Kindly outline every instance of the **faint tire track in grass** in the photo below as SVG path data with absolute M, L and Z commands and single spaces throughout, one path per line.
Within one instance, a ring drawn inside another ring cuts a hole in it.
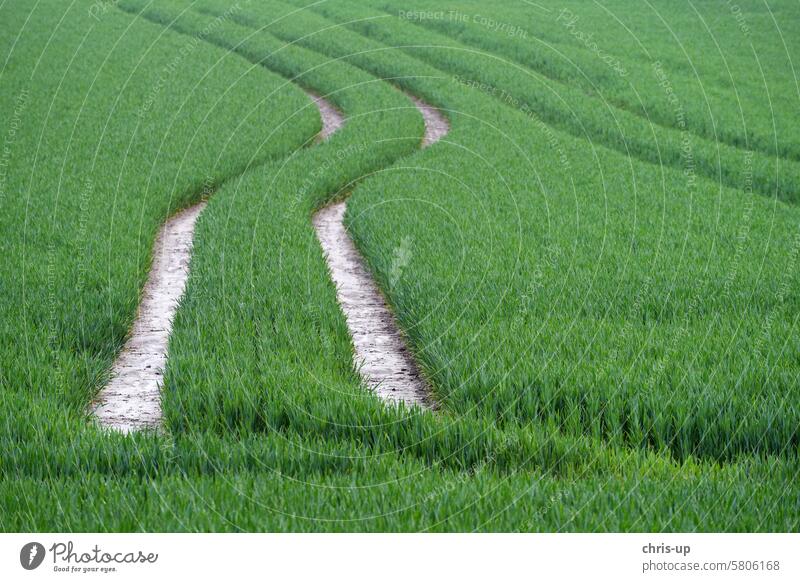
M 127 433 L 140 430 L 157 430 L 162 424 L 161 391 L 169 341 L 179 302 L 184 293 L 188 277 L 196 222 L 207 205 L 206 199 L 171 216 L 160 230 L 154 247 L 153 260 L 131 333 L 113 366 L 110 380 L 99 394 L 93 407 L 93 413 L 101 426 Z M 307 92 L 320 111 L 323 126 L 314 143 L 325 140 L 343 125 L 344 117 L 321 96 Z
M 371 276 L 365 262 L 348 233 L 343 221 L 346 209 L 346 201 L 338 201 L 324 207 L 314 214 L 313 223 L 336 287 L 337 298 L 345 316 L 355 349 L 359 370 L 367 385 L 379 396 L 387 400 L 426 407 L 435 407 L 430 390 L 405 343 L 394 316 L 381 292 Z M 425 132 L 420 146 L 424 148 L 441 139 L 449 130 L 448 122 L 437 109 L 410 95 L 409 96 L 424 118 Z

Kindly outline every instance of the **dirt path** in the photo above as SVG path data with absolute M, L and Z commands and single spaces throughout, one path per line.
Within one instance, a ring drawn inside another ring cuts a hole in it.
M 203 201 L 172 216 L 161 229 L 155 243 L 153 261 L 131 334 L 113 366 L 110 382 L 100 391 L 92 410 L 100 426 L 124 432 L 159 428 L 162 420 L 160 395 L 167 355 L 168 342 L 177 308 L 186 286 L 196 222 L 208 202 Z M 313 221 L 337 289 L 337 297 L 346 317 L 355 346 L 361 372 L 369 386 L 385 399 L 427 406 L 433 405 L 429 392 L 404 342 L 393 316 L 342 223 L 347 203 L 340 202 L 325 207 L 314 215 Z M 449 129 L 446 119 L 434 108 L 411 96 L 425 121 L 425 134 L 420 147 L 426 147 L 441 138 Z M 344 116 L 324 98 L 308 93 L 319 109 L 323 125 L 316 142 L 324 140 L 344 125 Z
M 314 215 L 313 223 L 337 289 L 337 298 L 343 310 L 355 346 L 357 363 L 366 382 L 379 396 L 391 401 L 402 401 L 408 405 L 434 406 L 430 392 L 406 346 L 395 320 L 383 296 L 374 282 L 364 261 L 347 232 L 343 220 L 346 208 L 346 200 L 326 206 Z M 425 147 L 436 142 L 448 132 L 450 126 L 439 111 L 418 99 L 411 97 L 425 120 L 425 133 L 420 147 Z
M 441 114 L 439 110 L 427 104 L 421 100 L 411 95 L 408 95 L 423 116 L 425 127 L 423 139 L 420 147 L 424 148 L 438 141 L 448 133 L 450 128 L 447 119 Z
M 161 424 L 162 417 L 160 396 L 167 356 L 168 342 L 179 301 L 184 292 L 188 275 L 196 221 L 208 203 L 203 201 L 170 217 L 162 227 L 155 242 L 153 262 L 130 336 L 113 365 L 110 381 L 100 392 L 94 404 L 93 412 L 99 425 L 126 433 L 144 429 L 157 429 Z M 312 93 L 307 93 L 320 110 L 323 126 L 315 141 L 323 141 L 344 124 L 343 115 L 324 99 Z
M 156 240 L 152 265 L 131 334 L 113 366 L 111 380 L 99 394 L 94 414 L 101 425 L 126 432 L 148 428 L 157 428 L 161 421 L 160 391 L 166 359 L 167 345 L 178 303 L 185 289 L 196 221 L 207 203 L 201 202 L 174 215 L 162 227 Z
M 343 126 L 345 121 L 343 114 L 326 100 L 312 92 L 306 92 L 315 103 L 320 112 L 323 127 L 317 136 L 317 142 L 323 141 Z

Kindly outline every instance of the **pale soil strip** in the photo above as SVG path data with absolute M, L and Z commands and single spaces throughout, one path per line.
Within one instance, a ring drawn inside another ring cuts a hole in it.
M 423 116 L 425 127 L 425 131 L 421 145 L 422 149 L 438 141 L 449 132 L 449 123 L 439 110 L 427 104 L 421 100 L 411 95 L 408 95 Z
M 323 141 L 343 126 L 345 120 L 343 114 L 325 99 L 311 92 L 307 92 L 318 108 L 320 113 L 323 126 L 317 137 L 317 141 Z
M 136 318 L 128 340 L 114 363 L 110 381 L 100 392 L 94 404 L 93 413 L 101 426 L 127 433 L 144 429 L 157 429 L 162 422 L 161 389 L 167 357 L 168 342 L 179 301 L 184 292 L 188 275 L 196 222 L 208 202 L 203 201 L 171 216 L 161 229 L 155 242 L 153 260 Z M 320 110 L 323 126 L 316 141 L 324 140 L 343 125 L 345 119 L 332 105 L 319 96 L 307 93 Z
M 313 216 L 313 222 L 337 290 L 337 298 L 344 313 L 356 349 L 356 363 L 368 386 L 378 395 L 387 400 L 426 407 L 434 407 L 430 391 L 405 344 L 394 317 L 378 287 L 374 282 L 364 261 L 347 232 L 343 220 L 347 202 L 341 201 L 324 207 Z M 425 121 L 425 133 L 420 147 L 425 147 L 437 141 L 449 131 L 448 122 L 438 110 L 411 96 Z
M 113 366 L 111 380 L 99 394 L 94 414 L 101 425 L 126 433 L 147 428 L 155 429 L 160 425 L 162 417 L 160 399 L 160 391 L 167 354 L 168 341 L 179 300 L 183 294 L 188 276 L 192 245 L 196 221 L 206 205 L 205 200 L 170 217 L 161 229 L 155 243 L 153 262 L 131 334 Z

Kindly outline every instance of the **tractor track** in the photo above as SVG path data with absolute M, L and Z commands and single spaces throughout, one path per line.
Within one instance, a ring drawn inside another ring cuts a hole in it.
M 173 215 L 161 228 L 155 242 L 152 264 L 131 333 L 113 365 L 109 381 L 100 392 L 92 406 L 92 413 L 100 426 L 125 433 L 143 430 L 158 430 L 162 424 L 161 393 L 169 340 L 178 306 L 186 287 L 196 223 L 207 204 L 206 199 Z M 393 315 L 343 224 L 346 200 L 329 205 L 316 212 L 312 220 L 337 290 L 337 298 L 346 318 L 356 352 L 356 363 L 367 385 L 384 399 L 430 407 L 434 404 L 427 386 L 400 332 Z M 425 133 L 420 147 L 427 147 L 447 133 L 449 125 L 439 111 L 416 98 L 409 96 L 425 120 Z M 311 92 L 307 93 L 319 110 L 323 125 L 315 141 L 324 141 L 344 125 L 344 115 L 325 99 Z
M 92 413 L 101 426 L 125 433 L 148 429 L 157 430 L 162 424 L 161 391 L 167 358 L 168 344 L 179 302 L 185 290 L 189 269 L 196 223 L 207 204 L 206 199 L 172 215 L 160 229 L 155 242 L 152 263 L 139 305 L 137 315 L 128 338 L 112 367 L 110 379 L 97 396 L 92 406 Z M 344 117 L 328 102 L 314 93 L 306 92 L 319 110 L 324 125 L 316 138 L 315 143 L 325 140 L 343 125 Z
M 374 281 L 364 260 L 347 232 L 344 222 L 346 204 L 346 200 L 327 205 L 315 213 L 312 220 L 337 291 L 337 299 L 345 315 L 355 349 L 356 365 L 368 387 L 381 397 L 389 401 L 431 408 L 435 407 L 431 392 L 406 344 L 394 317 L 382 293 Z M 409 96 L 422 115 L 425 123 L 425 132 L 420 147 L 427 147 L 442 138 L 450 130 L 447 121 L 439 111 L 413 96 Z

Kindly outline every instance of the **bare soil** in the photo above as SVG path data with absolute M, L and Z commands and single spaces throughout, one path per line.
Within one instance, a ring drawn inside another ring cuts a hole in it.
M 188 276 L 194 232 L 197 219 L 206 205 L 204 201 L 182 211 L 171 217 L 162 227 L 156 240 L 153 261 L 136 318 L 130 336 L 114 364 L 110 381 L 99 394 L 94 413 L 101 425 L 124 432 L 146 429 L 156 429 L 161 423 L 160 391 L 166 360 L 168 341 L 179 300 L 183 294 Z
M 163 225 L 155 242 L 153 260 L 136 317 L 129 337 L 113 365 L 110 381 L 99 393 L 94 404 L 94 415 L 100 425 L 126 433 L 146 429 L 159 429 L 162 420 L 161 403 L 161 390 L 167 357 L 168 342 L 177 308 L 188 278 L 192 246 L 196 222 L 208 202 L 203 201 L 175 214 Z M 316 140 L 323 141 L 344 124 L 344 116 L 327 101 L 316 94 L 308 94 L 319 109 L 324 124 Z
M 178 305 L 186 287 L 196 222 L 208 202 L 204 201 L 172 215 L 162 227 L 155 243 L 153 261 L 136 318 L 129 337 L 113 366 L 110 381 L 100 392 L 94 404 L 94 415 L 101 426 L 127 433 L 144 429 L 158 430 L 162 423 L 161 395 L 168 343 Z M 346 317 L 356 350 L 357 363 L 366 382 L 379 395 L 389 400 L 433 407 L 430 392 L 405 344 L 394 317 L 345 229 L 343 221 L 346 203 L 338 202 L 321 209 L 312 219 L 337 288 L 337 297 Z M 446 119 L 434 108 L 411 96 L 425 120 L 425 133 L 421 146 L 425 147 L 439 140 L 450 129 Z M 316 141 L 325 140 L 345 124 L 344 115 L 322 97 L 308 93 L 320 110 L 323 126 Z
M 346 200 L 327 205 L 313 216 L 313 223 L 337 289 L 337 298 L 345 315 L 356 352 L 356 363 L 365 382 L 376 394 L 390 401 L 401 401 L 408 405 L 435 407 L 431 393 L 406 345 L 395 319 L 382 294 L 373 280 L 365 263 L 346 230 L 343 220 L 346 209 Z M 414 97 L 410 96 L 425 120 L 425 133 L 420 147 L 427 147 L 442 138 L 449 130 L 449 124 L 439 111 Z

